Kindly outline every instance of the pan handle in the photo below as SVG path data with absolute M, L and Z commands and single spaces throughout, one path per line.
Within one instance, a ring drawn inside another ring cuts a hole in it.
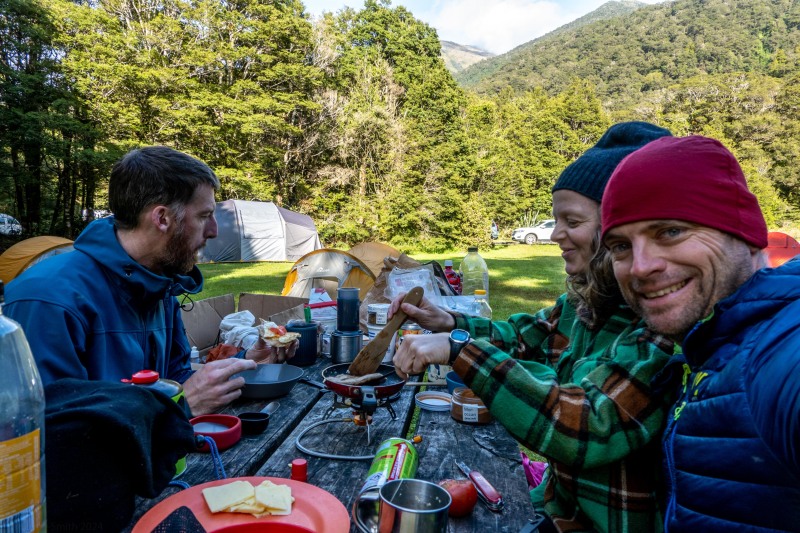
M 362 386 L 361 389 L 362 396 L 361 399 L 361 405 L 364 410 L 369 413 L 374 412 L 377 406 L 377 399 L 375 393 L 375 388 L 372 386 Z
M 298 381 L 317 388 L 323 391 L 324 392 L 328 392 L 330 389 L 327 388 L 324 384 L 317 381 L 306 378 L 300 378 Z

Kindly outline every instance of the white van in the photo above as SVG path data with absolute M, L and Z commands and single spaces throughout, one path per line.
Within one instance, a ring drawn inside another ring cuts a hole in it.
M 22 228 L 19 222 L 13 217 L 9 215 L 0 213 L 0 234 L 7 235 L 18 235 L 22 233 Z

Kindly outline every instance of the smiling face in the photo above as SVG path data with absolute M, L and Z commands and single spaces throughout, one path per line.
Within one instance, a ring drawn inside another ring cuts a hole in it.
M 568 275 L 578 275 L 587 269 L 595 250 L 594 243 L 600 232 L 600 204 L 589 198 L 571 190 L 561 189 L 553 192 L 553 216 L 556 221 L 555 228 L 551 236 L 551 240 L 557 243 L 562 251 L 562 257 L 565 262 L 565 270 Z
M 752 275 L 758 264 L 758 251 L 739 239 L 714 229 L 687 222 L 674 220 L 651 220 L 625 224 L 611 229 L 605 234 L 604 243 L 611 252 L 615 276 L 626 300 L 634 311 L 644 318 L 650 328 L 678 342 L 682 341 L 688 331 L 700 320 L 708 316 L 717 302 L 731 294 Z
M 205 245 L 207 240 L 217 236 L 217 222 L 214 215 L 215 210 L 214 189 L 207 185 L 199 185 L 196 190 L 191 200 L 184 208 L 182 216 L 178 217 L 169 237 L 161 269 L 167 274 L 184 274 L 190 272 L 196 262 L 198 253 Z

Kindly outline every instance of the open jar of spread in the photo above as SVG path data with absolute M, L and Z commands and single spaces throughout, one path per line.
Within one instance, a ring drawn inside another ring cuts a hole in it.
M 387 324 L 390 304 L 386 303 L 374 303 L 367 306 L 368 317 L 367 324 L 375 326 L 383 326 Z
M 453 391 L 450 411 L 452 418 L 460 422 L 479 424 L 485 424 L 491 421 L 492 417 L 488 409 L 481 400 L 471 389 L 464 387 L 459 387 Z

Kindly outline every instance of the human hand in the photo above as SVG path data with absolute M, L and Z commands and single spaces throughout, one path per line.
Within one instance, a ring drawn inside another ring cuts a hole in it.
M 232 378 L 236 373 L 256 368 L 256 362 L 244 359 L 228 358 L 207 363 L 184 382 L 183 387 L 186 400 L 193 416 L 215 412 L 239 397 L 245 382 L 243 377 Z
M 430 302 L 427 298 L 423 297 L 418 307 L 411 304 L 402 302 L 407 293 L 403 292 L 398 295 L 390 304 L 388 316 L 390 318 L 401 309 L 407 314 L 410 319 L 418 324 L 423 328 L 430 331 L 439 332 L 448 332 L 455 328 L 455 319 L 450 313 Z
M 278 363 L 282 363 L 294 356 L 299 345 L 299 340 L 295 340 L 290 344 L 284 347 L 274 347 L 269 345 L 260 337 L 253 346 L 246 353 L 246 358 L 255 361 L 260 364 Z
M 449 363 L 450 347 L 449 336 L 446 332 L 438 334 L 428 334 L 404 336 L 401 345 L 394 354 L 393 361 L 397 375 L 404 379 L 410 375 L 423 373 L 429 364 L 445 364 Z

